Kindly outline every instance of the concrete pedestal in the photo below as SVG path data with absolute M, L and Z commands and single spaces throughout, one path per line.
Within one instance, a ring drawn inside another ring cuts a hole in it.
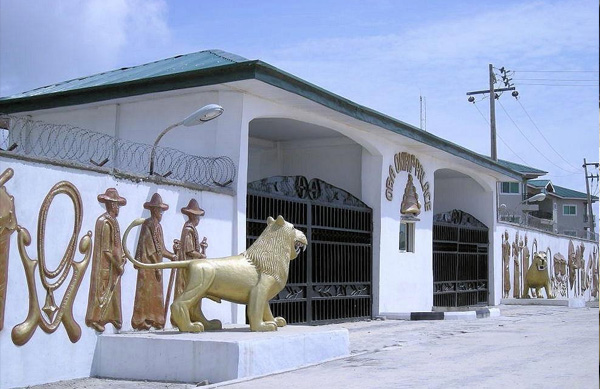
M 584 308 L 586 305 L 584 299 L 580 298 L 556 299 L 534 298 L 536 299 L 521 299 L 510 298 L 506 299 L 502 299 L 500 304 L 509 305 L 527 305 L 550 306 L 560 306 L 572 308 Z
M 139 380 L 164 381 L 194 383 L 206 380 L 213 383 L 246 377 L 257 376 L 295 368 L 328 360 L 334 358 L 349 355 L 349 335 L 346 329 L 326 329 L 322 327 L 286 326 L 275 332 L 263 333 L 250 332 L 248 327 L 226 328 L 222 331 L 193 334 L 173 331 L 140 332 L 99 335 L 93 361 L 91 375 L 98 377 Z

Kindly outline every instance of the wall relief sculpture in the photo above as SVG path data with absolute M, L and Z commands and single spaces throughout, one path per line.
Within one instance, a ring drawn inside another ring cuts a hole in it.
M 149 264 L 156 264 L 167 258 L 173 261 L 177 259 L 176 253 L 170 252 L 165 246 L 161 223 L 163 212 L 169 208 L 167 204 L 163 204 L 161 196 L 155 192 L 149 202 L 144 203 L 144 208 L 150 210 L 151 216 L 144 220 L 137 245 L 135 257 L 138 271 L 133 313 L 131 321 L 132 327 L 139 330 L 147 330 L 151 328 L 162 329 L 165 324 L 165 313 L 163 295 L 162 268 L 145 267 L 137 265 L 138 263 Z
M 588 273 L 590 288 L 590 293 L 592 297 L 597 298 L 598 296 L 599 284 L 598 253 L 597 248 L 594 245 L 593 252 L 589 254 L 588 267 Z
M 553 290 L 562 297 L 566 297 L 567 295 L 568 278 L 567 271 L 567 262 L 564 257 L 561 253 L 556 253 L 553 258 L 553 273 L 552 282 Z
M 80 339 L 81 329 L 73 317 L 72 306 L 90 259 L 92 249 L 91 230 L 79 240 L 79 252 L 85 256 L 79 263 L 74 261 L 75 249 L 82 222 L 82 199 L 77 189 L 71 182 L 61 181 L 51 188 L 44 200 L 39 213 L 37 233 L 37 248 L 38 260 L 30 259 L 25 248 L 31 244 L 31 237 L 27 229 L 18 225 L 18 247 L 26 275 L 29 293 L 29 312 L 25 321 L 14 327 L 11 334 L 13 343 L 20 346 L 28 342 L 38 326 L 45 332 L 50 334 L 56 331 L 59 326 L 63 324 L 71 342 L 75 343 Z M 48 211 L 53 200 L 58 194 L 65 194 L 72 200 L 74 207 L 74 220 L 73 232 L 63 257 L 55 270 L 50 270 L 46 267 L 45 250 L 45 234 Z M 45 305 L 40 309 L 34 272 L 38 268 L 41 282 L 46 292 Z M 53 293 L 65 282 L 70 272 L 72 276 L 64 293 L 62 300 L 57 307 Z
M 412 218 L 416 218 L 420 214 L 421 210 L 421 205 L 419 201 L 417 192 L 415 187 L 413 183 L 413 178 L 411 174 L 408 174 L 408 178 L 403 197 L 401 204 L 401 214 L 407 217 Z
M 7 292 L 8 272 L 8 262 L 11 236 L 17 228 L 17 221 L 14 203 L 14 197 L 8 194 L 4 185 L 7 182 L 13 177 L 14 173 L 13 169 L 9 168 L 0 174 L 0 331 L 3 329 L 5 305 Z
M 197 228 L 201 217 L 205 215 L 205 211 L 200 208 L 196 199 L 191 199 L 186 207 L 182 208 L 181 212 L 188 217 L 188 221 L 186 221 L 182 229 L 181 236 L 179 243 L 179 249 L 177 253 L 178 260 L 182 261 L 194 259 L 202 259 L 206 258 L 206 249 L 208 245 L 206 236 L 200 242 Z M 187 273 L 185 269 L 172 269 L 165 304 L 165 317 L 167 311 L 170 298 L 169 298 L 173 284 L 173 280 L 176 273 L 175 283 L 174 298 L 175 300 L 184 292 L 186 285 Z
M 534 297 L 542 298 L 541 289 L 544 288 L 548 299 L 553 299 L 555 297 L 552 291 L 552 287 L 548 271 L 548 266 L 547 253 L 542 251 L 534 253 L 533 261 L 526 273 L 524 284 L 522 298 L 532 298 L 529 294 L 531 288 L 535 289 Z
M 515 240 L 512 244 L 513 266 L 513 298 L 521 298 L 521 276 L 520 265 L 521 267 L 520 260 L 520 252 L 522 247 L 522 243 L 519 243 L 519 234 L 517 231 L 515 235 Z
M 115 188 L 110 188 L 97 197 L 99 202 L 105 204 L 106 212 L 96 219 L 94 238 L 94 246 L 92 260 L 92 267 L 87 311 L 85 321 L 86 325 L 100 332 L 104 332 L 106 323 L 111 323 L 116 329 L 121 329 L 122 325 L 121 290 L 121 279 L 126 261 L 123 254 L 119 224 L 117 220 L 120 207 L 126 205 L 126 199 L 120 196 Z
M 504 231 L 502 242 L 502 252 L 503 274 L 503 298 L 508 298 L 511 287 L 510 278 L 510 258 L 511 248 L 509 240 L 509 235 L 507 230 Z
M 577 248 L 573 243 L 573 241 L 569 241 L 568 261 L 569 289 L 573 291 L 573 296 L 577 297 L 583 294 L 587 288 L 587 285 L 585 279 L 585 264 L 584 253 L 585 247 L 582 242 Z
M 171 306 L 171 318 L 181 332 L 198 332 L 221 329 L 221 322 L 217 320 L 207 320 L 200 308 L 200 300 L 205 297 L 217 300 L 222 299 L 240 304 L 247 304 L 247 313 L 251 331 L 274 331 L 287 324 L 283 317 L 273 317 L 268 302 L 284 288 L 288 278 L 289 264 L 307 245 L 307 240 L 304 234 L 280 216 L 275 220 L 269 216 L 267 226 L 252 246 L 240 255 L 214 259 L 195 259 L 162 263 L 144 263 L 131 256 L 127 248 L 127 237 L 132 228 L 146 222 L 142 219 L 136 219 L 127 229 L 123 237 L 125 255 L 139 268 L 154 272 L 163 269 L 185 269 L 187 274 L 186 286 L 182 294 L 177 297 Z

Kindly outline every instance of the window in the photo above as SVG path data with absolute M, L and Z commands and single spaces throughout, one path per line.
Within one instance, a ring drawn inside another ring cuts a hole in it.
M 402 252 L 415 252 L 414 247 L 414 237 L 415 223 L 400 223 L 399 240 L 399 250 Z
M 576 216 L 577 214 L 577 209 L 576 205 L 563 205 L 563 215 L 566 216 Z
M 519 194 L 520 192 L 519 187 L 519 183 L 515 182 L 502 182 L 501 185 L 501 193 L 506 194 Z
M 563 234 L 569 236 L 577 237 L 577 232 L 572 230 L 565 230 L 564 229 Z

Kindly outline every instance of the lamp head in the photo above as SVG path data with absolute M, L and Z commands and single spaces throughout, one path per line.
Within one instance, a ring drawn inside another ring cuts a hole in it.
M 525 202 L 535 202 L 542 201 L 546 198 L 546 194 L 544 193 L 539 193 L 525 200 Z
M 209 104 L 199 109 L 193 113 L 183 120 L 182 124 L 187 127 L 192 126 L 198 125 L 211 120 L 219 116 L 223 113 L 224 109 L 220 105 L 214 104 Z

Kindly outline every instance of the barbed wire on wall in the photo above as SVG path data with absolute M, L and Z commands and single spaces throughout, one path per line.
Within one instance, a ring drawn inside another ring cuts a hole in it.
M 26 117 L 0 115 L 0 149 L 25 156 L 46 158 L 55 161 L 90 167 L 100 167 L 139 176 L 148 176 L 150 160 L 153 146 L 116 138 L 110 135 L 68 125 L 51 124 L 40 121 L 34 121 Z M 227 187 L 235 180 L 236 166 L 228 156 L 208 157 L 190 155 L 176 149 L 156 146 L 155 150 L 154 173 L 170 180 L 210 187 Z

